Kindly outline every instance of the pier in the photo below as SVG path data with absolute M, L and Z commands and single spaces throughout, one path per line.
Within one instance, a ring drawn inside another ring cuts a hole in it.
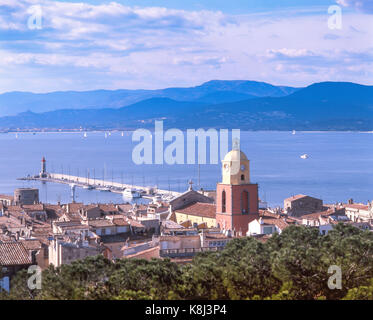
M 78 187 L 89 189 L 95 189 L 101 191 L 108 191 L 121 194 L 125 189 L 134 189 L 141 193 L 143 198 L 151 198 L 155 196 L 168 197 L 175 197 L 181 194 L 175 191 L 158 189 L 157 187 L 149 187 L 126 184 L 119 183 L 117 182 L 87 177 L 82 177 L 64 174 L 56 173 L 49 173 L 43 175 L 35 176 L 31 176 L 23 178 L 19 178 L 19 180 L 34 180 L 47 182 L 69 184 L 69 185 L 73 184 Z

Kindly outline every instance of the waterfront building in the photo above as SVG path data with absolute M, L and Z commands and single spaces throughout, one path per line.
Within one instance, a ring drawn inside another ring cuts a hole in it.
M 323 201 L 320 199 L 301 194 L 299 194 L 288 198 L 284 200 L 284 211 L 290 216 L 300 217 L 304 215 L 322 211 L 324 210 Z
M 14 190 L 14 204 L 19 205 L 30 205 L 39 203 L 39 190 L 34 188 L 19 188 Z

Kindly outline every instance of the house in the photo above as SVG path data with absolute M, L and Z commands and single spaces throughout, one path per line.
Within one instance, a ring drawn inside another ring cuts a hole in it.
M 171 214 L 177 210 L 184 207 L 188 206 L 189 204 L 200 203 L 208 203 L 212 204 L 214 201 L 213 199 L 206 196 L 192 189 L 192 182 L 190 182 L 190 186 L 188 190 L 175 198 L 169 202 L 170 209 L 169 210 Z M 168 218 L 169 220 L 170 218 L 170 214 Z
M 148 203 L 147 212 L 147 217 L 152 218 L 154 218 L 160 220 L 165 220 L 169 214 L 170 207 L 169 204 L 164 203 L 160 202 L 156 202 L 155 204 L 154 202 L 149 204 Z
M 206 248 L 221 247 L 225 247 L 229 241 L 231 241 L 233 238 L 226 235 L 222 233 L 220 229 L 216 228 L 211 228 L 213 229 L 202 229 L 202 232 L 200 233 L 201 241 L 201 247 Z
M 327 210 L 310 214 L 301 216 L 300 218 L 301 220 L 303 225 L 310 226 L 318 227 L 323 225 L 327 225 L 333 222 L 337 223 L 340 222 L 344 222 L 349 221 L 349 219 L 345 213 L 345 208 L 342 208 L 332 207 L 328 209 Z
M 208 228 L 212 228 L 216 227 L 216 205 L 211 203 L 191 202 L 177 209 L 175 209 L 174 214 L 175 222 L 179 224 L 189 220 L 192 226 L 197 227 L 199 224 L 206 223 Z
M 317 212 L 324 210 L 323 204 L 323 200 L 319 199 L 305 195 L 300 194 L 288 198 L 284 200 L 284 211 L 290 216 L 300 217 L 300 216 Z
M 201 240 L 197 228 L 180 228 L 182 229 L 176 228 L 178 229 L 170 229 L 164 230 L 164 233 L 160 237 L 159 243 L 161 251 L 171 249 L 194 249 L 201 248 Z
M 49 263 L 48 248 L 48 244 L 44 243 L 38 239 L 26 239 L 24 240 L 20 240 L 20 241 L 24 246 L 34 260 L 33 262 L 37 264 L 41 269 L 44 269 L 48 267 Z
M 76 260 L 83 259 L 90 256 L 94 256 L 102 254 L 105 250 L 105 247 L 93 242 L 93 243 L 88 240 L 82 236 L 73 237 L 63 236 L 56 236 L 50 241 L 49 248 L 49 263 L 57 267 L 63 264 L 69 264 Z
M 58 235 L 74 235 L 83 233 L 87 235 L 90 229 L 88 225 L 82 223 L 77 221 L 54 221 L 52 224 L 52 230 L 53 234 Z
M 78 211 L 83 220 L 97 219 L 102 217 L 103 216 L 103 212 L 102 211 L 98 205 L 88 205 L 81 207 Z
M 267 211 L 260 211 L 259 219 L 255 219 L 248 224 L 248 229 L 247 236 L 266 235 L 270 235 L 274 233 L 277 233 L 281 234 L 283 230 L 290 225 L 294 225 L 298 223 L 295 219 L 281 215 L 274 214 Z
M 11 284 L 12 279 L 19 270 L 26 269 L 33 264 L 32 258 L 29 252 L 21 242 L 12 241 L 10 242 L 1 242 L 0 245 L 0 287 L 8 291 L 10 290 Z
M 7 206 L 12 205 L 14 202 L 14 196 L 9 195 L 5 195 L 1 194 L 0 197 L 0 203 Z
M 22 208 L 30 218 L 37 220 L 43 221 L 47 221 L 48 217 L 47 213 L 44 207 L 44 204 L 33 204 L 31 205 L 22 205 Z
M 346 211 L 346 214 L 351 221 L 356 222 L 373 222 L 373 201 L 368 203 L 367 205 L 359 203 L 353 203 L 353 200 L 351 199 L 348 204 L 345 204 L 344 207 Z
M 90 230 L 98 235 L 98 236 L 113 235 L 118 233 L 116 224 L 114 224 L 113 220 L 105 219 L 97 219 L 95 220 L 89 220 L 87 223 L 89 227 Z

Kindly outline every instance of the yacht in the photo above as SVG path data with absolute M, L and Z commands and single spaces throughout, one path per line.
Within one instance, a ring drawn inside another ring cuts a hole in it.
M 310 157 L 306 154 L 304 154 L 300 156 L 300 158 L 305 159 L 309 158 Z
M 101 191 L 110 192 L 111 191 L 110 188 L 104 187 L 100 187 L 102 188 L 97 188 Z
M 141 194 L 134 189 L 130 189 L 128 188 L 123 191 L 122 196 L 125 198 L 140 198 L 141 196 Z

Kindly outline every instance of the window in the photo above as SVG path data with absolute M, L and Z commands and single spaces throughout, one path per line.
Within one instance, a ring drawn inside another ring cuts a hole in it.
M 226 194 L 225 190 L 223 190 L 222 195 L 222 212 L 225 213 L 226 211 Z
M 248 214 L 249 212 L 249 193 L 247 191 L 243 191 L 241 195 L 241 212 L 244 214 Z
M 263 234 L 272 234 L 272 227 L 263 227 Z
M 243 175 L 241 175 L 241 181 L 244 181 L 245 180 L 245 176 Z

